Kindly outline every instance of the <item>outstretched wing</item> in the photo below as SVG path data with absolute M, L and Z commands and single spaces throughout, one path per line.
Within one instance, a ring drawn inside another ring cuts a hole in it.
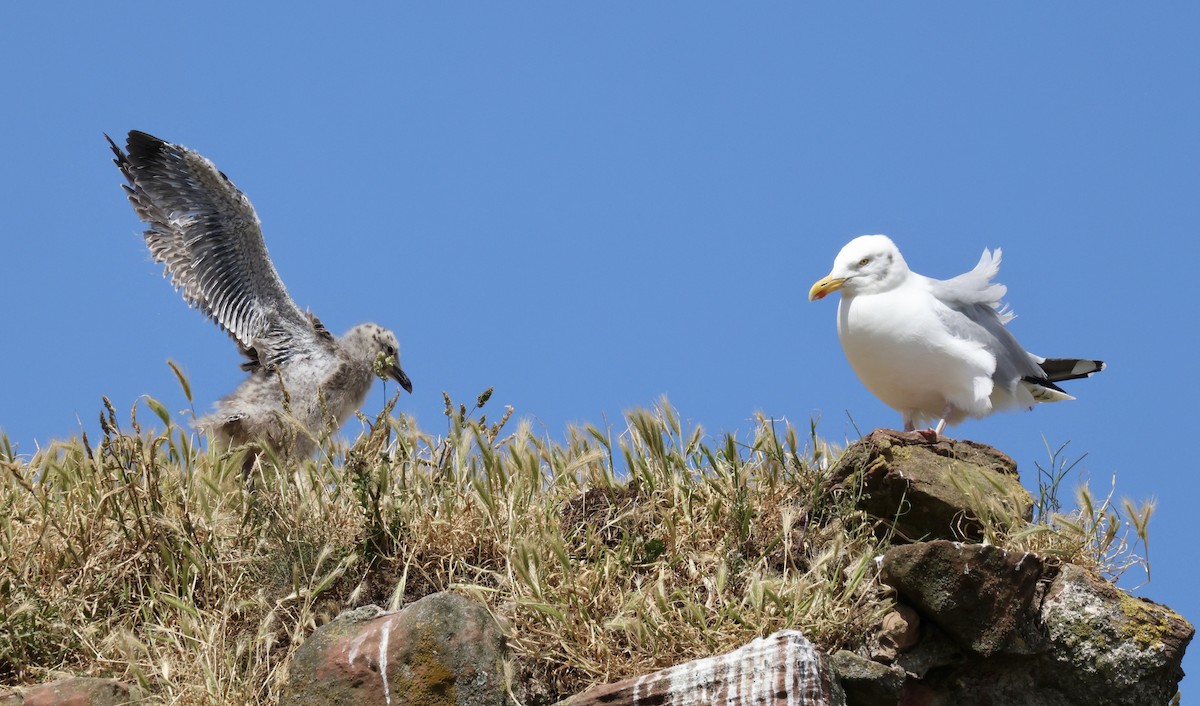
M 251 360 L 272 369 L 315 341 L 315 332 L 309 316 L 296 305 L 287 292 L 268 255 L 256 213 L 246 196 L 209 160 L 191 150 L 138 131 L 129 132 L 125 153 L 106 135 L 116 157 L 114 161 L 129 182 L 124 188 L 138 216 L 150 226 L 143 234 L 154 259 L 164 265 L 174 287 L 182 292 L 184 299 L 230 333 Z

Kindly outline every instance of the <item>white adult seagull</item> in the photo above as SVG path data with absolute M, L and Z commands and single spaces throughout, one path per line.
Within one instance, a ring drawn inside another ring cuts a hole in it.
M 1016 408 L 1030 409 L 1037 403 L 1074 399 L 1054 383 L 1088 376 L 1105 368 L 1102 361 L 1086 359 L 1044 358 L 1025 351 L 1005 326 L 1015 315 L 1000 304 L 1007 287 L 991 281 L 999 269 L 1001 250 L 984 251 L 975 269 L 948 280 L 937 280 L 912 272 L 894 243 L 884 235 L 863 235 L 849 242 L 837 256 L 830 274 L 813 285 L 808 296 L 811 302 L 839 290 L 838 333 L 846 357 L 862 383 L 880 400 L 901 413 L 905 431 L 913 431 L 926 421 L 939 420 L 935 428 L 922 432 L 935 438 L 948 425 L 957 424 L 967 417 L 981 418 L 1000 410 Z
M 143 234 L 154 260 L 164 265 L 172 283 L 190 306 L 197 308 L 235 339 L 247 360 L 241 367 L 251 373 L 233 392 L 219 401 L 214 412 L 196 421 L 198 429 L 228 446 L 248 444 L 258 451 L 265 445 L 288 457 L 310 456 L 322 435 L 341 426 L 363 402 L 376 375 L 390 377 L 411 394 L 411 382 L 399 365 L 399 346 L 394 333 L 374 323 L 359 324 L 337 339 L 313 315 L 300 309 L 287 292 L 268 255 L 257 216 L 250 202 L 213 163 L 194 151 L 138 131 L 129 132 L 125 153 L 108 137 L 118 167 L 129 183 L 123 187 L 137 215 L 150 227 Z M 250 453 L 245 466 L 247 472 L 258 453 Z

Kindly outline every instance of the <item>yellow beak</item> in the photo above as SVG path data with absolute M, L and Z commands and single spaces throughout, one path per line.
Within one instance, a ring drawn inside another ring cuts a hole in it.
M 813 301 L 824 298 L 825 296 L 842 288 L 847 278 L 836 278 L 831 276 L 827 276 L 813 284 L 809 293 L 809 300 Z

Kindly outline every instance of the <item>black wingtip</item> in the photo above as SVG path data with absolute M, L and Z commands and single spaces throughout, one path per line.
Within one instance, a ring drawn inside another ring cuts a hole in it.
M 123 167 L 127 162 L 125 154 L 108 134 L 101 132 L 108 143 L 115 157 L 113 161 L 119 167 Z
M 127 136 L 126 143 L 126 148 L 130 154 L 135 156 L 155 154 L 160 152 L 166 148 L 169 144 L 167 141 L 144 132 L 137 130 L 130 130 Z
M 1091 359 L 1047 358 L 1040 365 L 1047 379 L 1056 382 L 1085 378 L 1105 369 L 1106 365 L 1103 361 Z
M 130 130 L 127 134 L 127 142 L 138 142 L 161 143 L 165 142 L 165 141 L 141 130 Z

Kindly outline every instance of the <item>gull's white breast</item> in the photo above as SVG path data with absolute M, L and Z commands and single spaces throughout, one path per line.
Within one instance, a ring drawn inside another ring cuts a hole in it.
M 862 293 L 841 299 L 838 312 L 838 334 L 846 356 L 858 377 L 871 392 L 893 409 L 925 418 L 938 419 L 948 402 L 968 413 L 987 412 L 996 359 L 979 344 L 955 337 L 947 329 L 938 313 L 947 308 L 931 294 L 923 277 L 914 276 L 898 287 L 878 294 Z

